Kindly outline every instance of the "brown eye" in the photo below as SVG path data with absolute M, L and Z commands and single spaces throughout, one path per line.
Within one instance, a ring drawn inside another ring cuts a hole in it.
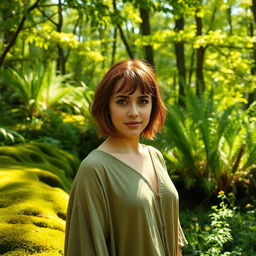
M 142 99 L 138 102 L 143 105 L 144 105 L 149 103 L 149 100 L 143 99 Z
M 127 104 L 127 100 L 123 99 L 121 99 L 117 101 L 117 104 L 123 105 Z

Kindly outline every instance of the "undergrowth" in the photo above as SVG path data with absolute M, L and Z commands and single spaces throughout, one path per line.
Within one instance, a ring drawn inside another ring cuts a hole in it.
M 254 204 L 246 204 L 244 208 L 240 207 L 235 204 L 235 197 L 233 193 L 227 195 L 221 190 L 218 195 L 220 202 L 218 205 L 212 206 L 210 212 L 206 215 L 201 211 L 192 213 L 192 217 L 187 213 L 182 215 L 185 234 L 189 243 L 189 246 L 183 250 L 183 256 L 252 256 L 256 256 L 256 250 L 255 236 L 256 230 L 256 210 Z

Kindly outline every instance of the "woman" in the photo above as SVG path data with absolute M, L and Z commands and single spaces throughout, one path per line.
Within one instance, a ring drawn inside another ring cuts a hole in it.
M 174 256 L 181 255 L 181 248 L 187 243 L 179 224 L 178 195 L 176 190 L 168 175 L 162 154 L 154 148 L 140 143 L 140 137 L 151 139 L 162 127 L 165 121 L 166 111 L 160 96 L 159 89 L 153 70 L 148 64 L 138 60 L 130 60 L 117 63 L 107 72 L 96 91 L 91 113 L 97 122 L 102 136 L 108 137 L 98 148 L 94 150 L 82 161 L 72 187 L 68 208 L 66 229 L 65 256 L 108 256 Z

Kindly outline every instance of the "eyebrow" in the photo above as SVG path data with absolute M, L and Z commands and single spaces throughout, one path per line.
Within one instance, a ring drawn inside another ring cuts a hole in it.
M 119 95 L 115 96 L 115 98 L 119 98 L 126 99 L 130 98 L 130 96 L 122 95 Z M 145 98 L 150 98 L 150 96 L 148 95 L 145 95 L 137 97 L 140 99 Z

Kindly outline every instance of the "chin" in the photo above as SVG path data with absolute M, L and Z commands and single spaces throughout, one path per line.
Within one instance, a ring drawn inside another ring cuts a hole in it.
M 132 139 L 133 138 L 140 137 L 141 132 L 135 132 L 137 133 L 133 132 L 135 133 L 120 133 L 122 134 L 122 138 L 129 138 L 127 139 L 131 138 Z

